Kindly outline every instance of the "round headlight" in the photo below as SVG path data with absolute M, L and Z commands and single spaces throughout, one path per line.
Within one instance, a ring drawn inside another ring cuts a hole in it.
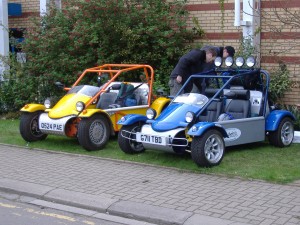
M 243 57 L 237 57 L 235 61 L 236 66 L 238 67 L 242 67 L 243 66 L 245 61 Z
M 193 121 L 194 117 L 194 113 L 189 111 L 189 112 L 186 113 L 185 118 L 186 122 L 190 123 L 191 122 Z
M 227 57 L 225 60 L 225 64 L 227 67 L 231 67 L 233 65 L 233 61 L 234 61 L 232 57 Z
M 222 58 L 220 57 L 216 57 L 214 61 L 214 65 L 217 67 L 221 67 L 222 63 Z
M 46 99 L 44 102 L 44 106 L 48 109 L 51 108 L 51 100 L 50 99 Z
M 156 111 L 154 109 L 150 108 L 148 110 L 147 108 L 146 115 L 148 119 L 154 119 L 156 115 Z
M 246 65 L 251 68 L 252 67 L 255 65 L 256 61 L 254 57 L 253 56 L 249 56 L 251 57 L 248 57 L 246 61 Z
M 78 112 L 82 112 L 84 110 L 85 106 L 85 104 L 83 102 L 79 101 L 76 103 L 76 109 Z

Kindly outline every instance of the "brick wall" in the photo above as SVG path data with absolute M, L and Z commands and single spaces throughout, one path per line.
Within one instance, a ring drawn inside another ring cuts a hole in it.
M 283 18 L 285 14 L 283 8 L 287 8 L 290 12 L 299 12 L 300 8 L 300 0 L 261 0 L 261 44 L 260 48 L 261 62 L 261 67 L 270 71 L 278 69 L 279 62 L 282 62 L 286 64 L 290 72 L 290 79 L 294 82 L 291 86 L 291 90 L 287 92 L 282 100 L 284 103 L 294 105 L 300 105 L 300 28 L 296 29 L 295 27 L 287 26 L 283 26 L 276 17 L 276 13 Z M 195 42 L 207 43 L 220 46 L 231 45 L 236 48 L 238 48 L 242 34 L 242 28 L 233 27 L 234 21 L 234 0 L 225 0 L 224 9 L 224 30 L 221 29 L 221 20 L 222 14 L 218 0 L 190 0 L 187 4 L 187 8 L 190 12 L 191 16 L 189 26 L 193 27 L 192 17 L 196 17 L 199 21 L 199 23 L 207 35 L 202 39 Z M 281 33 L 274 33 L 268 24 L 278 27 L 282 27 Z
M 280 26 L 280 22 L 276 20 L 275 12 L 280 15 L 284 15 L 283 7 L 296 12 L 300 9 L 300 0 L 261 0 L 262 15 L 261 20 L 261 26 L 262 30 L 261 37 L 261 67 L 270 70 L 278 68 L 278 62 L 281 61 L 287 64 L 293 83 L 291 91 L 287 92 L 283 100 L 286 104 L 299 105 L 300 103 L 300 33 L 300 29 L 293 28 L 285 26 L 280 35 L 275 35 L 271 31 L 268 23 Z M 238 48 L 242 34 L 242 29 L 233 26 L 234 20 L 234 0 L 225 0 L 224 9 L 224 29 L 221 28 L 221 21 L 222 15 L 219 2 L 218 0 L 189 0 L 187 3 L 187 8 L 190 12 L 189 26 L 193 28 L 192 18 L 195 17 L 199 20 L 199 23 L 204 30 L 206 34 L 203 39 L 196 40 L 196 42 L 207 43 L 218 46 L 231 45 Z M 39 16 L 39 0 L 8 0 L 9 3 L 21 3 L 23 13 L 21 17 L 9 17 L 9 26 L 12 28 L 23 28 L 30 27 L 31 23 L 29 17 Z
M 9 27 L 12 28 L 26 28 L 30 27 L 32 23 L 31 24 L 30 18 L 33 17 L 39 16 L 39 0 L 8 0 L 8 3 L 18 3 L 22 4 L 22 15 L 20 16 L 9 16 Z

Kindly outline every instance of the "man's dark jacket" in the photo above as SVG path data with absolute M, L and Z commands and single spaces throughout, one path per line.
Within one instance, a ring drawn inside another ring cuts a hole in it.
M 206 56 L 206 52 L 204 50 L 196 49 L 192 49 L 192 50 L 180 58 L 179 61 L 172 72 L 170 76 L 171 79 L 175 79 L 179 74 L 182 78 L 182 83 L 183 85 L 186 81 L 191 75 L 203 72 L 210 70 L 214 67 L 213 63 L 205 63 Z M 191 81 L 189 85 L 185 87 L 185 91 L 186 93 L 191 92 L 191 91 L 193 87 Z M 201 90 L 201 82 L 200 80 L 196 82 L 195 83 L 199 90 Z

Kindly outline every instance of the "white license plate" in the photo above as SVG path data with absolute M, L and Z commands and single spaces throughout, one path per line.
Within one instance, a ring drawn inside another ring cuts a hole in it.
M 158 136 L 145 134 L 140 133 L 136 133 L 136 140 L 139 142 L 154 144 L 159 145 L 166 145 L 166 139 L 167 138 Z
M 45 122 L 40 122 L 40 129 L 46 130 L 59 131 L 63 131 L 63 126 L 62 124 L 58 124 Z

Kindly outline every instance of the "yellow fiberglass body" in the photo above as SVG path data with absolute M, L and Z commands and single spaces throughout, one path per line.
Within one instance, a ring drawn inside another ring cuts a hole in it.
M 49 135 L 60 135 L 78 139 L 79 144 L 87 150 L 100 150 L 105 146 L 111 136 L 116 134 L 122 128 L 117 122 L 124 116 L 128 114 L 136 114 L 145 115 L 148 108 L 153 106 L 158 114 L 169 104 L 170 99 L 157 99 L 153 92 L 154 71 L 152 67 L 148 65 L 134 64 L 104 64 L 104 65 L 91 68 L 84 70 L 71 87 L 65 87 L 61 82 L 55 82 L 56 86 L 68 92 L 56 103 L 50 98 L 45 99 L 44 104 L 26 104 L 21 110 L 20 129 L 20 133 L 24 140 L 28 142 L 44 140 Z
M 77 115 L 78 113 L 78 111 L 76 109 L 76 103 L 79 101 L 86 103 L 91 99 L 91 97 L 78 93 L 73 93 L 65 95 L 61 100 L 60 98 L 59 102 L 48 112 L 48 116 L 53 119 L 56 119 L 72 115 Z

